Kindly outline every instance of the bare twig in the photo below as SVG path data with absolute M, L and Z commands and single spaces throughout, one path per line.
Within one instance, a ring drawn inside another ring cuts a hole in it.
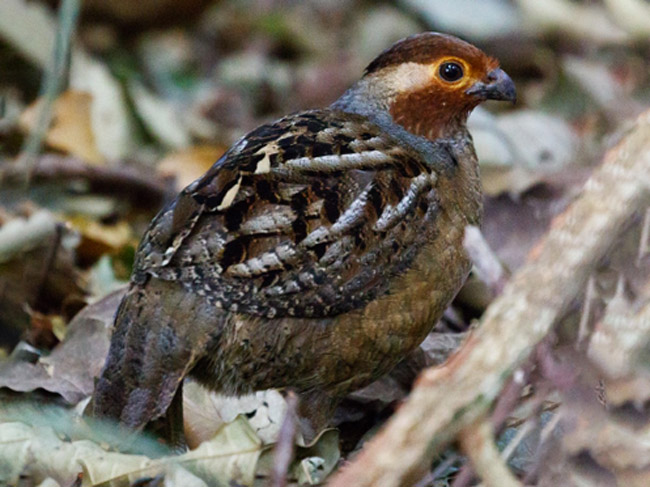
M 534 364 L 530 359 L 527 363 L 518 368 L 513 372 L 512 377 L 503 390 L 497 401 L 491 416 L 492 428 L 498 434 L 505 423 L 508 416 L 516 406 L 520 399 L 523 388 L 527 383 L 530 372 Z M 453 487 L 464 487 L 470 484 L 475 476 L 475 472 L 472 463 L 467 463 L 462 467 L 453 484 Z
M 518 429 L 515 435 L 506 446 L 503 450 L 501 454 L 504 461 L 508 461 L 515 452 L 517 448 L 526 437 L 534 430 L 538 423 L 537 418 L 528 418 Z
M 463 465 L 458 474 L 455 478 L 451 486 L 452 487 L 467 487 L 472 483 L 476 476 L 475 471 L 472 464 L 468 462 Z
M 595 277 L 593 275 L 588 278 L 582 311 L 581 313 L 578 331 L 577 345 L 578 349 L 583 349 L 586 340 L 590 331 L 590 323 L 593 313 L 593 304 L 597 297 L 595 281 Z
M 158 206 L 175 195 L 175 191 L 172 179 L 154 175 L 149 171 L 138 170 L 133 166 L 122 165 L 110 166 L 96 166 L 87 164 L 77 159 L 69 157 L 50 154 L 39 157 L 38 162 L 31 172 L 31 179 L 32 183 L 60 181 L 83 180 L 88 183 L 90 192 L 117 196 L 122 195 L 137 202 L 146 202 L 152 205 Z M 15 164 L 0 164 L 0 187 L 18 184 L 25 179 L 26 168 Z
M 531 468 L 529 468 L 525 475 L 524 480 L 527 484 L 532 483 L 534 479 L 538 477 L 539 471 L 543 464 L 544 452 L 550 445 L 553 433 L 562 419 L 562 415 L 560 412 L 556 412 L 547 424 L 542 429 L 538 443 L 537 449 L 537 453 Z
M 521 484 L 510 471 L 504 462 L 494 442 L 493 430 L 490 421 L 484 419 L 470 428 L 466 428 L 460 436 L 460 443 L 462 448 L 470 459 L 474 468 L 487 487 L 520 487 Z
M 451 452 L 449 456 L 438 465 L 436 466 L 434 470 L 430 472 L 421 479 L 414 487 L 428 487 L 432 484 L 448 471 L 454 463 L 462 461 L 462 458 L 459 454 Z
M 643 223 L 637 258 L 637 265 L 640 265 L 641 261 L 650 251 L 650 208 L 647 208 L 645 212 L 644 222 Z
M 296 414 L 298 401 L 297 395 L 293 392 L 289 391 L 286 397 L 287 405 L 285 416 L 280 429 L 277 442 L 274 451 L 274 458 L 269 487 L 286 487 L 287 483 L 287 475 L 289 467 L 293 458 L 297 424 L 297 418 Z
M 607 253 L 617 237 L 638 210 L 645 209 L 650 198 L 650 180 L 646 176 L 650 167 L 650 111 L 639 117 L 634 128 L 621 143 L 607 154 L 601 167 L 594 172 L 580 196 L 569 209 L 555 220 L 551 230 L 529 261 L 507 284 L 502 295 L 493 302 L 484 315 L 481 326 L 468 339 L 464 345 L 443 367 L 426 369 L 421 375 L 411 395 L 398 412 L 373 439 L 355 461 L 332 478 L 330 485 L 338 487 L 353 485 L 358 486 L 392 487 L 414 483 L 420 478 L 432 458 L 462 430 L 478 420 L 486 413 L 501 390 L 511 371 L 525 360 L 582 291 L 594 267 Z
M 495 431 L 499 432 L 507 419 L 509 414 L 513 411 L 520 400 L 523 389 L 527 383 L 530 372 L 533 367 L 533 362 L 529 361 L 521 367 L 515 370 L 510 381 L 505 386 L 497 401 L 491 416 L 493 427 Z

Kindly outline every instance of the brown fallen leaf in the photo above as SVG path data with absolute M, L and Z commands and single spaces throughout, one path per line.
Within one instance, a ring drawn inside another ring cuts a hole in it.
M 181 151 L 175 152 L 165 157 L 158 165 L 159 172 L 165 177 L 172 175 L 176 177 L 178 189 L 183 188 L 204 174 L 219 158 L 225 152 L 225 148 L 220 146 L 202 145 L 198 145 Z
M 65 341 L 58 345 L 49 356 L 41 358 L 34 363 L 19 361 L 4 362 L 0 367 L 0 388 L 6 388 L 18 392 L 29 392 L 40 389 L 59 395 L 69 404 L 74 405 L 92 393 L 95 379 L 103 366 L 110 342 L 110 334 L 114 314 L 125 290 L 123 288 L 88 306 L 78 313 L 68 326 Z
M 61 94 L 54 104 L 52 122 L 45 136 L 45 141 L 50 147 L 78 157 L 90 163 L 101 164 L 105 162 L 104 156 L 98 150 L 92 129 L 91 114 L 92 95 L 85 92 L 69 90 Z M 27 108 L 18 121 L 21 129 L 27 132 L 35 128 L 42 105 L 42 99 L 38 99 Z
M 102 223 L 81 215 L 66 219 L 73 228 L 79 231 L 81 236 L 81 240 L 77 249 L 78 256 L 82 262 L 94 262 L 107 253 L 115 253 L 129 244 L 137 247 L 137 240 L 134 236 L 132 227 L 128 222 L 123 220 L 111 225 Z
M 49 350 L 59 343 L 59 338 L 55 332 L 55 328 L 64 334 L 64 321 L 61 316 L 44 314 L 36 311 L 30 311 L 30 322 L 31 326 L 27 333 L 26 341 L 30 344 L 37 348 Z

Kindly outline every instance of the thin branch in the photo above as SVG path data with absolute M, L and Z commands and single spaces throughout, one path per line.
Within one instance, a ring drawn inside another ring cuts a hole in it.
M 452 487 L 468 487 L 474 480 L 476 476 L 473 466 L 470 462 L 466 462 L 461 468 L 458 474 L 455 478 L 451 486 Z
M 426 369 L 420 376 L 410 397 L 354 461 L 332 478 L 329 485 L 337 487 L 354 486 L 394 487 L 412 484 L 422 476 L 434 455 L 438 454 L 463 429 L 485 415 L 500 392 L 510 373 L 530 355 L 534 348 L 549 332 L 583 290 L 589 276 L 597 264 L 608 252 L 619 234 L 633 219 L 635 213 L 646 208 L 650 197 L 650 179 L 646 177 L 650 166 L 650 110 L 638 118 L 635 126 L 618 146 L 609 151 L 603 164 L 594 173 L 575 202 L 553 222 L 552 228 L 529 262 L 518 271 L 506 286 L 502 295 L 493 302 L 484 315 L 481 326 L 472 334 L 458 352 L 442 367 Z
M 645 212 L 644 223 L 643 221 L 642 229 L 637 258 L 637 265 L 641 266 L 640 265 L 642 260 L 650 251 L 650 208 L 647 208 Z
M 473 426 L 464 430 L 459 437 L 461 446 L 471 461 L 477 473 L 482 479 L 486 487 L 521 487 L 522 484 L 512 474 L 503 460 L 495 444 L 492 426 L 489 420 L 483 419 Z
M 501 456 L 504 461 L 508 461 L 515 452 L 517 448 L 526 437 L 534 430 L 537 425 L 537 418 L 528 418 L 518 429 L 515 435 L 502 451 Z
M 118 196 L 123 196 L 137 202 L 142 202 L 157 206 L 172 198 L 176 192 L 171 178 L 167 178 L 137 169 L 135 166 L 120 165 L 112 166 L 96 166 L 87 164 L 75 158 L 51 154 L 39 156 L 38 162 L 31 170 L 31 180 L 33 184 L 44 182 L 80 180 L 87 181 L 90 192 Z M 31 169 L 15 164 L 0 164 L 0 187 L 19 184 L 25 180 L 26 172 Z
M 518 368 L 514 371 L 510 380 L 505 386 L 497 400 L 491 415 L 491 421 L 493 430 L 498 434 L 503 427 L 509 415 L 520 401 L 523 389 L 528 382 L 528 378 L 534 365 L 534 361 L 529 359 L 527 363 Z M 464 487 L 470 484 L 475 476 L 475 472 L 472 463 L 465 463 L 454 481 L 453 487 Z
M 595 282 L 595 278 L 593 275 L 588 278 L 583 306 L 580 318 L 578 330 L 577 347 L 579 350 L 583 349 L 590 330 L 590 322 L 592 321 L 593 311 L 593 306 L 594 302 L 597 298 L 596 286 Z
M 294 449 L 297 425 L 297 410 L 298 400 L 297 395 L 290 390 L 286 397 L 287 405 L 286 413 L 279 432 L 278 440 L 274 448 L 273 466 L 269 483 L 269 487 L 286 487 L 288 470 L 294 455 Z
M 496 403 L 491 416 L 493 427 L 497 432 L 500 432 L 508 417 L 520 401 L 522 392 L 528 381 L 529 376 L 534 365 L 534 361 L 530 360 L 518 368 L 513 372 L 512 377 L 502 391 Z

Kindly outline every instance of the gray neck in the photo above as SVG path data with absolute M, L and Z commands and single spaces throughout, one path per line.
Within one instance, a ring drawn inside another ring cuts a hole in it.
M 386 119 L 392 123 L 392 118 L 389 113 L 390 101 L 392 97 L 386 90 L 378 89 L 376 85 L 372 85 L 365 76 L 351 86 L 343 95 L 330 106 L 333 109 L 341 110 L 350 113 L 354 113 L 365 116 L 374 121 L 377 119 Z

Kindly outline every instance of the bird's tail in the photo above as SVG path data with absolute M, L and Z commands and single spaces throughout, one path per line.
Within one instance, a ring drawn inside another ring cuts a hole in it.
M 123 299 L 117 311 L 114 330 L 107 360 L 95 387 L 90 412 L 95 417 L 115 420 L 124 425 L 137 430 L 163 415 L 169 407 L 181 382 L 203 350 L 210 334 L 197 322 L 199 310 L 195 309 L 196 299 L 177 283 L 152 279 L 142 286 L 134 284 Z

